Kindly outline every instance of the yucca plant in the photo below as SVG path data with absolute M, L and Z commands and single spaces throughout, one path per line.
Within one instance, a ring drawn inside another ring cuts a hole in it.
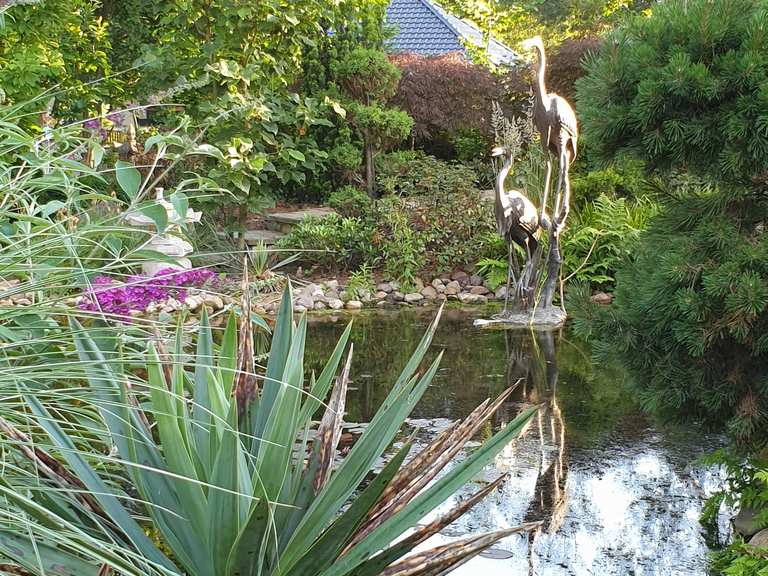
M 0 522 L 0 554 L 12 560 L 4 569 L 10 573 L 88 575 L 116 573 L 127 575 L 171 574 L 247 576 L 442 575 L 502 537 L 538 526 L 531 524 L 473 536 L 424 552 L 408 555 L 413 548 L 456 519 L 498 486 L 502 477 L 426 527 L 416 523 L 471 478 L 525 428 L 536 409 L 528 409 L 462 461 L 454 458 L 512 391 L 479 405 L 464 421 L 457 422 L 414 455 L 410 439 L 392 455 L 381 472 L 372 476 L 374 465 L 391 448 L 402 424 L 438 371 L 439 357 L 422 373 L 418 372 L 438 322 L 432 324 L 379 410 L 347 456 L 336 461 L 352 354 L 351 344 L 341 371 L 351 329 L 347 328 L 321 373 L 305 381 L 303 362 L 307 319 L 293 320 L 290 287 L 285 291 L 266 367 L 253 365 L 251 318 L 232 316 L 217 346 L 205 316 L 199 325 L 196 354 L 187 356 L 181 327 L 170 350 L 159 340 L 148 345 L 144 371 L 123 361 L 114 340 L 72 320 L 72 333 L 90 388 L 90 400 L 100 417 L 76 419 L 56 401 L 48 402 L 21 389 L 30 420 L 26 430 L 0 419 L 4 470 L 0 484 L 2 515 Z M 92 438 L 103 430 L 106 439 L 101 450 Z M 323 414 L 315 431 L 312 418 L 324 405 Z

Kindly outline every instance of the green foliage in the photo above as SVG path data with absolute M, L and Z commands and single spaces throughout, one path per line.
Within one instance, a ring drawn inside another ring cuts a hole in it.
M 353 270 L 365 263 L 408 286 L 412 285 L 417 274 L 426 270 L 439 271 L 450 270 L 455 266 L 474 262 L 489 250 L 489 244 L 494 243 L 492 212 L 478 190 L 448 194 L 435 193 L 406 197 L 391 195 L 381 198 L 360 217 L 332 217 L 319 220 L 307 219 L 293 229 L 287 238 L 281 240 L 280 247 L 288 249 L 302 250 L 302 260 L 333 268 L 340 266 Z
M 52 116 L 66 120 L 78 119 L 100 113 L 102 104 L 121 100 L 120 82 L 113 78 L 105 79 L 111 72 L 108 54 L 110 47 L 108 24 L 98 16 L 99 2 L 94 0 L 52 0 L 38 3 L 22 3 L 2 9 L 4 25 L 0 22 L 0 86 L 10 104 L 28 103 L 28 108 L 34 111 L 45 110 L 50 98 L 55 98 Z
M 585 135 L 601 158 L 612 158 L 619 150 L 635 153 L 654 167 L 688 167 L 697 171 L 746 184 L 768 171 L 768 68 L 768 40 L 764 32 L 768 16 L 768 8 L 763 0 L 731 0 L 723 2 L 704 0 L 676 0 L 657 4 L 649 17 L 635 16 L 609 35 L 600 53 L 586 64 L 588 74 L 578 82 L 578 105 Z
M 726 576 L 766 576 L 768 572 L 768 551 L 764 548 L 758 548 L 741 542 L 737 542 L 723 550 L 712 553 L 710 568 L 714 574 Z
M 731 507 L 746 508 L 757 510 L 756 523 L 759 528 L 768 527 L 768 461 L 757 456 L 747 457 L 733 449 L 722 449 L 705 458 L 705 464 L 722 466 L 726 475 L 725 487 L 714 493 L 705 504 L 701 519 L 701 523 L 707 530 L 711 538 L 718 533 L 718 513 L 723 503 Z M 736 541 L 723 549 L 712 552 L 710 568 L 714 573 L 729 576 L 761 576 L 768 572 L 768 549 L 761 549 L 745 544 L 741 538 L 737 537 Z
M 633 253 L 638 238 L 651 219 L 658 211 L 658 205 L 645 197 L 635 201 L 629 201 L 624 198 L 613 199 L 603 193 L 594 201 L 572 210 L 569 223 L 562 237 L 563 269 L 564 275 L 593 285 L 610 286 L 614 284 L 616 271 Z
M 444 438 L 424 451 L 417 466 L 401 467 L 412 445 L 407 441 L 370 483 L 366 480 L 373 466 L 391 446 L 403 422 L 430 383 L 440 364 L 437 358 L 423 374 L 417 374 L 436 328 L 434 323 L 406 365 L 383 406 L 341 464 L 334 466 L 352 356 L 336 379 L 351 331 L 347 329 L 320 373 L 304 390 L 305 317 L 294 325 L 289 287 L 285 293 L 261 387 L 255 387 L 252 358 L 239 355 L 239 340 L 252 337 L 250 328 L 238 335 L 236 316 L 232 315 L 217 346 L 206 314 L 200 320 L 195 351 L 186 350 L 181 326 L 172 341 L 173 357 L 154 340 L 138 353 L 143 362 L 142 377 L 130 371 L 125 348 L 114 331 L 71 323 L 71 335 L 80 361 L 73 366 L 87 383 L 87 405 L 71 397 L 37 395 L 25 378 L 17 382 L 25 413 L 24 433 L 18 433 L 4 418 L 3 453 L 3 518 L 0 542 L 3 556 L 36 576 L 56 572 L 90 576 L 111 569 L 130 576 L 162 574 L 279 576 L 292 573 L 329 576 L 376 573 L 398 561 L 416 545 L 391 544 L 490 462 L 501 449 L 522 431 L 536 410 L 529 408 L 465 460 L 432 482 L 451 460 L 442 453 L 456 454 L 494 411 L 466 420 L 467 434 L 446 443 Z M 462 541 L 449 559 L 428 558 L 423 569 L 446 569 L 483 549 Z M 314 443 L 309 447 L 308 434 L 314 414 L 330 394 Z M 513 532 L 505 530 L 488 535 L 486 546 Z M 394 575 L 407 573 L 408 565 L 394 565 L 389 571 Z M 421 529 L 422 541 L 434 532 Z
M 333 68 L 333 72 L 344 90 L 351 98 L 361 102 L 379 101 L 385 102 L 394 96 L 401 78 L 400 70 L 390 62 L 386 54 L 379 50 L 361 47 L 355 49 L 343 60 L 337 62 Z
M 648 176 L 645 170 L 643 162 L 629 158 L 620 158 L 613 162 L 608 167 L 591 169 L 585 172 L 577 172 L 572 175 L 572 184 L 573 196 L 576 206 L 593 202 L 601 195 L 613 198 L 641 199 L 649 194 Z
M 361 217 L 369 214 L 372 208 L 372 203 L 370 197 L 363 191 L 353 186 L 343 186 L 330 194 L 327 204 L 345 217 Z
M 626 263 L 616 275 L 616 298 L 610 310 L 585 312 L 596 321 L 597 332 L 604 343 L 597 349 L 609 350 L 617 347 L 638 376 L 640 398 L 646 407 L 674 418 L 705 418 L 713 424 L 726 425 L 736 439 L 758 443 L 765 441 L 768 382 L 766 367 L 768 317 L 766 288 L 768 277 L 768 241 L 762 232 L 763 222 L 768 212 L 765 191 L 709 185 L 688 178 L 674 182 L 667 201 L 636 245 L 634 259 Z
M 508 277 L 508 263 L 506 259 L 481 258 L 477 263 L 477 271 L 485 280 L 485 285 L 491 290 L 496 290 L 498 287 L 506 284 Z
M 403 141 L 410 133 L 413 127 L 413 120 L 407 113 L 395 108 L 387 108 L 377 101 L 367 106 L 353 101 L 349 106 L 349 112 L 351 116 L 351 120 L 356 127 L 373 146 L 377 150 L 386 150 Z
M 350 274 L 345 289 L 346 292 L 356 298 L 362 298 L 365 293 L 370 294 L 374 292 L 374 279 L 371 267 L 367 264 L 363 264 L 356 270 Z
M 442 195 L 467 194 L 476 189 L 475 184 L 476 175 L 471 169 L 461 164 L 446 162 L 418 151 L 396 151 L 377 157 L 377 176 L 379 189 L 385 194 L 395 194 L 406 197 L 418 195 Z

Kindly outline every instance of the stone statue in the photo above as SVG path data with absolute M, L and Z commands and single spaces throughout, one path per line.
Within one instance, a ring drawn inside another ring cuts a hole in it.
M 145 262 L 142 267 L 143 275 L 152 276 L 163 268 L 192 269 L 191 261 L 186 257 L 194 250 L 191 244 L 173 232 L 179 232 L 181 222 L 188 223 L 195 223 L 200 221 L 202 213 L 189 208 L 186 214 L 182 215 L 178 214 L 173 204 L 165 199 L 163 188 L 156 188 L 155 202 L 166 209 L 169 225 L 162 234 L 155 233 L 143 248 L 158 252 L 175 260 L 176 265 L 165 262 Z M 143 228 L 155 228 L 155 220 L 139 211 L 128 212 L 124 219 L 130 225 Z

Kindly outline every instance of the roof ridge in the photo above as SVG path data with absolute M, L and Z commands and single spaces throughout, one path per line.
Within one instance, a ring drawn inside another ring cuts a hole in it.
M 447 12 L 443 14 L 444 8 L 431 0 L 420 0 L 421 3 L 430 10 L 433 14 L 437 16 L 444 25 L 460 40 L 462 39 L 462 34 L 450 21 L 446 16 Z

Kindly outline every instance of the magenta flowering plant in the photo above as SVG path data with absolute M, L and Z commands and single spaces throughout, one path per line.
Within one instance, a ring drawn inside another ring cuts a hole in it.
M 179 270 L 165 267 L 152 276 L 134 275 L 128 277 L 126 282 L 119 282 L 108 276 L 97 276 L 85 293 L 81 308 L 85 310 L 96 311 L 117 315 L 129 315 L 133 312 L 143 312 L 152 304 L 158 304 L 172 297 L 182 302 L 187 296 L 186 288 L 199 288 L 213 284 L 216 276 L 215 272 L 207 268 L 201 268 L 189 270 Z

